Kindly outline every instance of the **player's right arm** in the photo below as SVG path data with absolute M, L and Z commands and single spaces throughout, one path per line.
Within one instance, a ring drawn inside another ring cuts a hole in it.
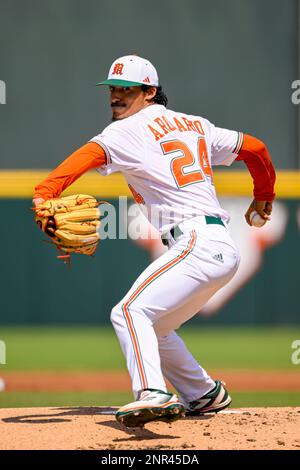
M 251 225 L 250 219 L 250 215 L 255 209 L 263 219 L 269 220 L 272 210 L 272 203 L 275 197 L 274 187 L 275 185 L 276 175 L 274 167 L 272 163 L 271 157 L 265 144 L 260 140 L 245 133 L 242 146 L 236 159 L 238 161 L 244 161 L 253 179 L 253 186 L 254 184 L 253 194 L 254 198 L 245 214 L 245 218 L 248 224 Z
M 102 147 L 98 144 L 94 142 L 89 142 L 77 150 L 66 159 L 55 169 L 47 176 L 48 177 L 36 186 L 33 198 L 34 205 L 37 205 L 45 200 L 59 197 L 63 191 L 87 171 L 94 168 L 98 168 L 106 164 L 106 155 Z
M 274 187 L 276 176 L 270 155 L 266 146 L 261 140 L 246 134 L 216 127 L 207 121 L 206 122 L 211 133 L 212 151 L 212 165 L 230 165 L 235 161 L 244 161 L 253 179 L 253 200 L 245 214 L 245 218 L 248 224 L 251 225 L 249 217 L 254 210 L 258 212 L 261 217 L 268 220 L 272 211 L 272 203 L 275 197 Z

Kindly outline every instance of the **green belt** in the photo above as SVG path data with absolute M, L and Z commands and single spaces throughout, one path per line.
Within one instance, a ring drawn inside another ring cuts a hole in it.
M 208 224 L 217 224 L 225 226 L 221 218 L 210 216 L 205 216 L 206 222 Z
M 209 224 L 216 224 L 220 225 L 225 226 L 221 218 L 210 216 L 205 216 L 206 223 Z M 170 230 L 170 233 L 174 240 L 176 240 L 179 236 L 183 234 L 183 233 L 179 227 L 177 225 Z M 162 242 L 164 245 L 168 245 L 168 241 L 167 239 L 162 237 Z

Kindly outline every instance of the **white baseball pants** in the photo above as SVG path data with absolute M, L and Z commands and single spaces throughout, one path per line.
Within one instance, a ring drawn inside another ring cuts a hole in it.
M 198 217 L 179 225 L 183 233 L 176 241 L 170 238 L 168 251 L 148 266 L 135 282 L 127 294 L 112 310 L 111 320 L 126 358 L 128 368 L 132 381 L 133 392 L 136 398 L 140 390 L 149 388 L 167 391 L 164 377 L 168 379 L 183 398 L 188 401 L 196 400 L 215 387 L 215 383 L 193 357 L 175 331 L 185 322 L 197 314 L 213 294 L 227 283 L 234 276 L 239 264 L 239 255 L 227 227 L 215 224 L 206 224 L 204 217 Z

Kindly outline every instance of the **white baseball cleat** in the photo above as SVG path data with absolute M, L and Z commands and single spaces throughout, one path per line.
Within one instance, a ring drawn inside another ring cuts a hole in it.
M 225 383 L 218 380 L 214 382 L 216 384 L 213 390 L 212 390 L 200 398 L 186 404 L 186 415 L 189 416 L 200 415 L 205 413 L 218 412 L 229 406 L 232 400 L 228 393 L 225 387 Z
M 121 407 L 116 413 L 116 418 L 118 422 L 128 427 L 142 427 L 147 423 L 153 421 L 159 421 L 172 422 L 179 419 L 185 415 L 185 408 L 176 395 L 159 390 L 151 389 L 146 389 L 141 391 L 138 400 Z

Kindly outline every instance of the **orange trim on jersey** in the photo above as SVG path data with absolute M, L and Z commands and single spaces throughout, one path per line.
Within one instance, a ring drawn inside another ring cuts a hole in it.
M 102 142 L 98 143 L 98 142 L 91 141 L 89 142 L 93 142 L 97 144 L 104 150 L 106 157 L 106 163 L 104 164 L 108 165 L 112 163 L 112 160 L 108 149 L 104 143 Z
M 141 382 L 142 389 L 148 388 L 148 383 L 141 353 L 138 339 L 130 312 L 129 307 L 132 302 L 137 298 L 142 291 L 161 275 L 180 262 L 188 256 L 188 255 L 193 249 L 195 245 L 197 237 L 195 230 L 193 230 L 187 247 L 183 252 L 171 261 L 165 265 L 160 268 L 151 275 L 137 288 L 127 301 L 123 304 L 122 308 L 129 331 L 133 345 L 136 361 Z
M 98 144 L 94 142 L 89 142 L 77 150 L 72 154 L 47 176 L 47 178 L 36 186 L 33 198 L 42 198 L 46 200 L 52 198 L 59 197 L 61 193 L 84 173 L 91 169 L 100 167 L 106 164 L 107 162 L 106 154 L 103 148 Z
M 243 144 L 244 136 L 245 135 L 241 132 L 238 132 L 238 136 L 237 143 L 233 151 L 233 153 L 234 153 L 238 155 L 241 148 Z

